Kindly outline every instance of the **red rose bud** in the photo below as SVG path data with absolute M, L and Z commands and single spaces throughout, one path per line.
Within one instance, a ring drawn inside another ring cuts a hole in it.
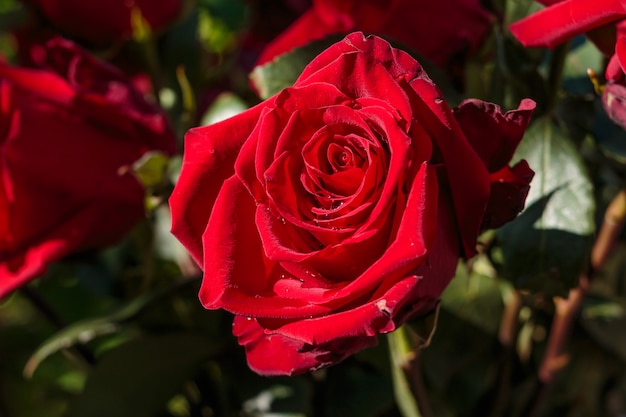
M 377 34 L 392 38 L 419 52 L 434 63 L 442 67 L 447 67 L 451 58 L 462 55 L 477 48 L 490 31 L 493 17 L 481 6 L 480 0 L 457 0 L 417 2 L 413 0 L 313 0 L 313 6 L 271 43 L 266 47 L 257 63 L 259 65 L 271 61 L 274 57 L 315 40 L 322 39 L 328 35 L 346 33 L 358 30 Z
M 526 127 L 535 104 L 526 99 L 517 110 L 503 114 L 498 106 L 474 100 L 466 102 L 454 113 L 418 62 L 378 37 L 354 33 L 324 51 L 307 66 L 294 85 L 254 107 L 223 122 L 190 130 L 185 137 L 185 151 L 181 175 L 170 200 L 174 232 L 205 272 L 199 298 L 207 309 L 224 309 L 235 314 L 233 332 L 245 347 L 250 368 L 263 375 L 297 374 L 332 364 L 376 342 L 379 334 L 391 332 L 407 320 L 431 311 L 455 272 L 459 256 L 472 256 L 486 213 L 499 223 L 512 219 L 521 209 L 532 173 L 524 163 L 510 169 L 507 164 Z
M 102 247 L 118 240 L 137 222 L 144 217 L 144 189 L 132 172 L 122 168 L 131 166 L 148 151 L 159 151 L 169 155 L 174 152 L 175 138 L 164 113 L 144 99 L 129 83 L 122 74 L 79 49 L 70 42 L 56 39 L 46 45 L 46 55 L 40 57 L 40 69 L 27 69 L 0 64 L 0 173 L 3 179 L 0 185 L 0 297 L 45 272 L 47 265 L 77 251 Z
M 158 31 L 173 23 L 179 16 L 182 9 L 183 0 L 92 0 L 88 1 L 74 0 L 22 0 L 27 4 L 31 5 L 36 9 L 56 28 L 66 36 L 96 46 L 105 46 L 109 44 L 131 38 L 133 31 L 137 29 L 137 21 L 133 22 L 133 18 L 141 17 L 152 31 Z

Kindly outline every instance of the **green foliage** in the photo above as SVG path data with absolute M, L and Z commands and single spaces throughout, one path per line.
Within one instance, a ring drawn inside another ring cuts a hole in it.
M 569 289 L 577 285 L 578 277 L 586 263 L 586 258 L 595 228 L 594 217 L 595 204 L 592 192 L 592 187 L 579 153 L 562 130 L 547 117 L 535 121 L 528 130 L 515 155 L 515 159 L 525 159 L 536 172 L 527 200 L 527 208 L 517 219 L 501 228 L 498 232 L 502 253 L 502 275 L 513 282 L 517 288 L 554 295 L 566 296 Z
M 167 401 L 180 391 L 185 381 L 191 378 L 198 369 L 199 365 L 214 353 L 212 344 L 206 337 L 193 334 L 174 333 L 164 335 L 140 338 L 121 345 L 103 354 L 87 379 L 84 391 L 71 405 L 68 417 L 82 417 L 88 415 L 94 417 L 152 417 L 165 408 Z
M 148 307 L 159 301 L 173 291 L 187 285 L 195 283 L 195 279 L 188 279 L 174 284 L 170 287 L 154 293 L 146 294 L 132 301 L 119 310 L 104 316 L 76 322 L 56 333 L 39 347 L 27 362 L 24 375 L 31 376 L 40 363 L 52 354 L 76 345 L 83 345 L 95 338 L 114 333 L 119 332 L 124 324 L 130 322 Z

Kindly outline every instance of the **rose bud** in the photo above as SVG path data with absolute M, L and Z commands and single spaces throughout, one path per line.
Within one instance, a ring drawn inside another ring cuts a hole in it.
M 602 105 L 609 118 L 624 129 L 626 129 L 626 86 L 609 81 L 604 88 L 602 95 Z
M 125 235 L 135 223 L 144 218 L 145 190 L 129 168 L 150 150 L 172 155 L 175 145 L 175 138 L 164 113 L 131 87 L 127 79 L 114 68 L 96 59 L 66 40 L 54 39 L 47 44 L 38 69 L 18 68 L 0 62 L 0 172 L 2 179 L 0 186 L 0 298 L 28 281 L 45 273 L 49 264 L 75 252 L 98 248 L 114 243 Z
M 508 164 L 534 110 L 534 102 L 524 99 L 519 109 L 503 114 L 498 106 L 476 100 L 465 101 L 454 113 L 416 59 L 380 38 L 354 32 L 316 57 L 304 70 L 294 85 L 249 110 L 216 124 L 192 129 L 186 134 L 182 173 L 170 199 L 173 221 L 172 230 L 205 272 L 199 296 L 206 309 L 224 309 L 235 314 L 233 332 L 245 347 L 250 368 L 262 375 L 293 375 L 333 364 L 377 341 L 377 335 L 391 332 L 409 319 L 431 312 L 454 273 L 460 256 L 474 256 L 477 237 L 487 216 L 499 223 L 514 218 L 522 207 L 510 201 L 523 201 L 532 172 L 524 162 L 509 170 Z M 492 181 L 495 188 L 511 183 L 502 201 L 491 197 Z
M 182 10 L 183 0 L 92 0 L 88 1 L 74 0 L 21 0 L 33 7 L 63 35 L 92 46 L 106 46 L 112 43 L 129 39 L 132 35 L 133 30 L 132 17 L 133 10 L 140 12 L 141 16 L 153 31 L 158 31 L 173 23 L 179 16 Z

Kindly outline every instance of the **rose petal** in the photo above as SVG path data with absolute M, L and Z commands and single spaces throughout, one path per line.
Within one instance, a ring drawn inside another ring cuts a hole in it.
M 12 67 L 0 61 L 0 77 L 9 80 L 14 84 L 26 90 L 41 92 L 42 96 L 52 101 L 64 106 L 69 106 L 77 94 L 68 83 L 67 81 L 52 73 L 31 69 Z
M 278 335 L 265 336 L 263 328 L 254 319 L 240 316 L 236 316 L 233 323 L 233 334 L 239 339 L 239 343 L 245 346 L 248 365 L 256 373 L 267 376 L 292 375 L 321 368 L 337 362 L 346 358 L 354 353 L 367 347 L 376 345 L 378 340 L 374 337 L 350 338 L 345 341 L 337 340 L 324 346 L 308 349 L 300 341 Z
M 389 43 L 377 37 L 365 37 L 362 33 L 356 32 L 347 36 L 344 42 L 339 42 L 333 45 L 317 56 L 303 71 L 294 85 L 296 86 L 318 82 L 324 82 L 336 85 L 338 89 L 348 96 L 355 98 L 370 97 L 383 98 L 387 101 L 392 102 L 404 120 L 410 120 L 413 114 L 405 93 L 398 85 L 396 80 L 407 75 L 418 76 L 423 73 L 423 69 L 418 62 L 405 52 L 391 47 Z M 353 77 L 348 75 L 353 73 L 369 75 L 366 77 Z
M 626 4 L 620 0 L 565 0 L 554 4 L 510 25 L 511 33 L 525 46 L 545 46 L 552 48 L 575 36 L 603 25 L 626 17 Z
M 409 83 L 414 90 L 411 96 L 415 114 L 419 116 L 419 122 L 434 141 L 443 159 L 443 163 L 448 175 L 464 251 L 464 256 L 471 257 L 476 253 L 475 245 L 489 192 L 489 182 L 488 173 L 482 161 L 473 150 L 465 137 L 452 112 L 443 100 L 439 91 L 430 79 L 416 78 Z
M 516 217 L 523 209 L 534 173 L 525 161 L 521 161 L 512 168 L 505 167 L 490 176 L 491 182 L 491 187 L 490 198 L 484 215 L 482 228 L 485 229 L 497 228 Z
M 235 161 L 242 146 L 255 126 L 264 106 L 258 105 L 242 113 L 235 119 L 230 119 L 208 126 L 192 129 L 185 134 L 185 150 L 180 178 L 169 200 L 172 213 L 172 232 L 186 247 L 194 259 L 201 265 L 203 264 L 202 236 L 208 223 L 214 203 L 223 181 L 233 175 Z
M 266 258 L 254 221 L 254 213 L 257 209 L 253 199 L 237 177 L 234 176 L 225 181 L 217 197 L 215 205 L 203 238 L 205 253 L 203 268 L 205 276 L 200 291 L 200 299 L 204 306 L 212 309 L 223 308 L 236 314 L 265 317 L 299 318 L 327 312 L 327 308 L 307 303 L 306 299 L 279 297 L 274 292 L 274 283 L 286 273 Z
M 453 220 L 454 215 L 449 208 L 449 199 L 445 194 L 440 196 L 440 202 L 434 242 L 430 246 L 434 256 L 415 270 L 416 274 L 384 287 L 385 281 L 381 282 L 382 287 L 370 301 L 363 301 L 361 307 L 341 313 L 299 321 L 291 324 L 280 320 L 273 322 L 261 318 L 262 326 L 256 319 L 236 316 L 233 325 L 233 334 L 238 337 L 240 345 L 245 346 L 248 363 L 252 370 L 262 375 L 292 375 L 317 369 L 340 361 L 358 351 L 377 343 L 374 335 L 384 331 L 389 331 L 405 322 L 407 318 L 426 313 L 434 308 L 441 292 L 454 274 L 459 250 L 458 244 L 449 237 L 457 234 Z
M 454 115 L 470 144 L 485 164 L 489 172 L 495 172 L 508 165 L 518 144 L 521 140 L 535 108 L 535 102 L 529 99 L 524 99 L 516 110 L 509 111 L 503 114 L 500 106 L 477 99 L 469 99 L 462 102 L 458 108 L 453 110 Z
M 345 303 L 347 299 L 354 299 L 370 291 L 382 283 L 388 278 L 398 277 L 421 266 L 428 254 L 428 249 L 436 235 L 437 215 L 437 208 L 434 203 L 438 201 L 438 186 L 435 168 L 423 163 L 414 181 L 396 233 L 383 254 L 375 258 L 374 262 L 362 275 L 336 290 L 330 290 L 327 295 L 330 303 L 337 304 Z

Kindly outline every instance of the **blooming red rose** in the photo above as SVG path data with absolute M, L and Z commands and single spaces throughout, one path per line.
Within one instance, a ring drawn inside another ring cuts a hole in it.
M 594 1 L 580 0 L 544 0 L 540 2 L 549 7 L 510 25 L 510 29 L 514 36 L 525 46 L 544 46 L 552 48 L 578 35 L 585 33 L 598 47 L 602 51 L 608 55 L 612 55 L 605 74 L 607 85 L 602 96 L 603 106 L 611 119 L 626 129 L 626 19 L 626 0 L 598 0 Z
M 447 67 L 451 58 L 475 49 L 489 32 L 493 18 L 481 5 L 479 0 L 458 0 L 417 2 L 412 0 L 313 0 L 313 6 L 274 41 L 268 45 L 257 63 L 262 64 L 285 52 L 331 34 L 345 33 L 357 30 L 387 36 L 401 42 L 418 51 L 424 56 L 441 67 Z
M 183 0 L 91 0 L 87 1 L 75 0 L 22 0 L 37 9 L 49 22 L 66 36 L 96 46 L 103 46 L 118 41 L 128 39 L 132 34 L 131 13 L 133 9 L 139 10 L 142 16 L 153 30 L 159 30 L 174 22 L 178 17 L 182 8 Z
M 208 309 L 222 308 L 235 314 L 233 332 L 246 348 L 249 366 L 261 375 L 295 374 L 332 364 L 375 342 L 378 334 L 390 332 L 408 319 L 431 310 L 454 273 L 459 255 L 474 255 L 476 239 L 484 219 L 510 220 L 521 208 L 532 172 L 524 161 L 510 169 L 508 163 L 535 106 L 531 100 L 524 101 L 518 110 L 503 114 L 496 105 L 475 100 L 466 101 L 453 113 L 416 60 L 377 37 L 354 33 L 324 51 L 309 64 L 293 86 L 241 114 L 214 125 L 192 129 L 187 133 L 182 171 L 170 201 L 173 219 L 173 231 L 205 271 L 199 298 Z M 500 189 L 504 201 L 489 198 L 492 180 Z
M 112 243 L 121 237 L 144 216 L 144 190 L 135 177 L 125 169 L 149 150 L 174 153 L 174 137 L 164 114 L 131 87 L 123 75 L 80 50 L 68 41 L 54 40 L 46 45 L 46 56 L 40 56 L 40 69 L 27 69 L 0 64 L 0 213 L 0 298 L 27 281 L 44 273 L 48 264 L 78 250 L 96 248 Z

